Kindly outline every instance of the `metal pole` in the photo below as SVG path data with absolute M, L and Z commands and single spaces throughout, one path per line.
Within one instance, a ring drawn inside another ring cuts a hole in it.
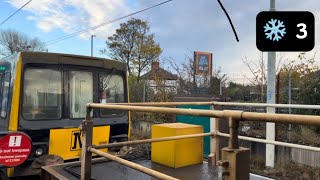
M 146 83 L 144 83 L 143 90 L 143 102 L 146 102 Z
M 289 80 L 288 93 L 288 104 L 291 104 L 291 78 L 292 72 L 290 68 L 289 76 Z M 289 114 L 291 114 L 291 108 L 289 108 Z
M 160 107 L 162 106 L 167 107 L 174 106 L 191 105 L 213 105 L 213 102 L 146 102 L 142 103 L 108 103 L 111 104 L 118 105 L 122 105 L 139 106 L 155 106 Z M 320 110 L 320 107 L 319 108 Z
M 121 110 L 125 110 L 143 112 L 163 113 L 172 114 L 197 116 L 212 117 L 222 117 L 223 113 L 223 111 L 201 110 L 190 109 L 176 108 L 172 108 L 156 107 L 152 107 L 134 106 L 122 105 L 102 104 L 94 103 L 90 103 L 86 105 L 88 106 L 86 107 L 95 108 L 110 109 Z
M 275 82 L 276 56 L 276 52 L 268 52 L 268 65 L 267 70 L 268 74 L 267 87 L 267 104 L 275 104 Z M 266 148 L 266 166 L 269 167 L 274 167 L 275 146 L 267 143 Z M 269 140 L 275 140 L 275 124 L 273 123 L 267 123 L 266 126 L 266 139 Z M 270 0 L 270 11 L 275 11 L 275 0 Z M 267 109 L 267 113 L 275 113 L 275 108 L 268 107 Z
M 220 152 L 219 141 L 219 137 L 215 136 L 211 136 L 210 139 L 210 153 L 209 157 L 211 161 L 211 165 L 216 165 L 220 158 Z M 219 132 L 219 118 L 210 117 L 210 132 Z M 212 111 L 213 109 L 214 111 L 214 106 L 210 106 Z
M 108 148 L 119 147 L 127 145 L 132 145 L 143 144 L 153 142 L 159 142 L 177 140 L 200 137 L 211 136 L 212 138 L 225 137 L 230 137 L 230 134 L 224 133 L 222 133 L 218 131 L 213 131 L 209 133 L 192 134 L 188 135 L 183 135 L 166 137 L 149 139 L 131 141 L 112 143 L 110 144 L 92 145 L 91 148 L 100 149 Z M 271 141 L 263 139 L 255 138 L 244 136 L 238 136 L 238 139 L 268 144 L 272 144 L 286 147 L 290 147 L 295 148 L 307 150 L 320 152 L 320 148 L 319 147 L 315 147 L 290 143 L 283 142 L 279 141 Z
M 288 105 L 290 104 L 274 104 L 256 103 L 245 103 L 227 102 L 213 102 L 210 104 L 218 106 L 233 106 L 250 107 L 262 107 L 285 108 L 305 109 L 320 109 L 320 106 L 318 105 L 310 105 L 294 104 Z
M 255 142 L 269 144 L 277 145 L 279 146 L 295 148 L 300 149 L 313 151 L 320 152 L 320 148 L 319 147 L 315 147 L 303 145 L 296 144 L 283 142 L 277 141 L 273 141 L 262 139 L 249 137 L 243 136 L 238 136 L 238 139 L 243 140 Z M 218 132 L 215 134 L 217 134 L 216 137 L 220 136 L 223 137 L 230 137 L 230 134 Z
M 222 78 L 220 81 L 220 98 L 222 95 Z
M 90 148 L 90 152 L 94 153 L 100 156 L 106 157 L 106 158 L 114 161 L 129 167 L 144 173 L 157 178 L 157 179 L 170 180 L 178 180 L 178 179 L 167 175 L 156 171 L 145 167 L 135 163 L 129 161 L 118 157 L 110 154 L 108 153 L 103 152 L 93 148 Z
M 95 35 L 91 35 L 91 57 L 93 57 L 93 37 L 95 37 Z
M 263 101 L 264 97 L 264 90 L 265 86 L 264 88 L 265 78 L 265 68 L 264 70 L 265 66 L 264 61 L 263 52 L 261 52 L 261 62 L 262 60 L 261 64 L 262 62 L 261 66 L 262 64 L 261 68 L 262 72 L 261 70 L 261 74 L 262 78 L 261 76 L 262 83 L 261 88 L 261 102 L 265 102 Z
M 202 110 L 188 109 L 176 108 L 154 107 L 132 106 L 124 105 L 104 104 L 92 103 L 88 103 L 86 108 L 95 108 L 108 109 L 123 110 L 143 112 L 162 113 L 173 114 L 186 115 L 197 116 L 210 117 L 221 118 L 226 119 L 230 117 L 235 120 L 248 121 L 257 121 L 279 123 L 296 124 L 316 126 L 320 126 L 320 116 L 310 115 L 298 115 L 278 114 L 262 113 L 248 112 L 233 110 L 226 110 L 222 111 L 214 110 Z
M 276 87 L 276 104 L 279 104 L 280 96 L 280 83 L 281 73 L 281 69 L 280 71 L 276 77 L 277 78 Z M 279 108 L 276 108 L 276 113 L 279 113 Z
M 250 158 L 250 149 L 246 148 L 239 148 L 238 135 L 239 120 L 235 119 L 232 118 L 232 114 L 234 116 L 238 114 L 239 116 L 238 112 L 232 111 L 230 111 L 226 113 L 229 117 L 228 119 L 229 123 L 229 133 L 230 137 L 229 138 L 228 147 L 222 149 L 222 161 L 217 162 L 222 168 L 222 179 L 229 180 L 249 180 Z
M 80 127 L 83 136 L 82 139 L 83 144 L 82 145 L 81 164 L 81 180 L 86 180 L 91 179 L 91 172 L 92 164 L 91 160 L 92 156 L 91 152 L 88 151 L 88 146 L 89 148 L 92 144 L 93 126 L 93 122 L 90 115 L 92 109 L 87 107 L 86 118 Z
M 165 137 L 148 139 L 138 140 L 122 142 L 120 142 L 108 144 L 94 145 L 90 147 L 92 147 L 98 149 L 110 148 L 117 147 L 132 145 L 142 144 L 144 143 L 159 142 L 168 141 L 185 139 L 201 137 L 210 136 L 215 136 L 215 132 L 203 133 L 186 135 L 174 136 Z
M 229 117 L 229 132 L 230 136 L 228 144 L 228 148 L 231 149 L 239 149 L 238 134 L 239 121 L 237 120 L 233 120 L 232 117 Z
M 292 90 L 291 85 L 291 80 L 292 72 L 292 68 L 290 68 L 289 75 L 289 81 L 288 94 L 289 98 L 288 96 L 288 104 L 291 104 L 291 88 Z M 291 136 L 292 126 L 293 125 L 289 124 L 288 129 L 289 133 L 288 131 L 288 139 L 290 143 L 291 141 Z M 289 108 L 289 114 L 291 114 L 291 108 Z
M 291 91 L 292 87 L 291 89 L 291 83 L 292 69 L 290 69 L 289 73 L 289 77 L 288 92 L 288 104 L 291 104 Z M 289 108 L 289 114 L 291 114 L 291 108 Z M 289 130 L 291 130 L 291 126 L 289 123 Z
M 147 106 L 166 107 L 172 106 L 187 105 L 206 105 L 225 106 L 234 106 L 253 107 L 269 107 L 286 108 L 305 109 L 320 109 L 320 105 L 312 105 L 292 104 L 275 104 L 255 103 L 247 103 L 227 102 L 220 102 L 211 101 L 207 102 L 156 102 L 136 103 L 109 103 L 107 104 L 114 105 L 121 105 L 140 106 Z
M 226 79 L 226 74 L 223 74 L 223 75 L 220 80 L 220 97 L 222 97 L 222 87 L 223 83 L 226 81 L 225 77 Z

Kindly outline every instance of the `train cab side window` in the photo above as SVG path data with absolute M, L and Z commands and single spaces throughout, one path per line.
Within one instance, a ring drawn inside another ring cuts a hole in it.
M 69 92 L 69 96 L 70 100 L 69 101 L 70 113 L 70 117 L 73 118 L 84 118 L 86 114 L 86 104 L 92 102 L 93 102 L 93 76 L 91 72 L 77 71 L 70 71 L 69 78 L 69 88 L 70 86 Z
M 1 74 L 0 72 L 0 111 L 1 113 L 1 108 L 2 106 L 1 101 L 3 93 L 3 88 L 4 74 Z
M 7 114 L 8 106 L 8 98 L 10 86 L 10 73 L 5 73 L 2 80 L 1 85 L 1 111 L 0 116 L 4 118 L 6 118 Z
M 100 74 L 100 99 L 100 103 L 120 103 L 124 102 L 124 81 L 122 76 L 118 75 L 117 75 Z M 117 110 L 100 109 L 100 116 L 104 117 L 107 116 L 113 115 L 117 115 L 121 113 L 121 111 Z
M 23 97 L 22 114 L 25 119 L 33 120 L 40 119 L 60 119 L 62 116 L 62 74 L 61 70 L 49 69 L 31 68 L 25 70 L 24 77 L 24 88 Z

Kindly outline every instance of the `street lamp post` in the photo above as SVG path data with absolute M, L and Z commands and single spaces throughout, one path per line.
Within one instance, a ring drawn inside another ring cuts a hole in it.
M 95 35 L 91 35 L 91 57 L 93 57 L 93 37 L 95 37 Z
M 227 80 L 226 78 L 226 74 L 225 74 L 221 77 L 220 82 L 220 97 L 222 97 L 222 87 L 223 83 Z
M 292 90 L 291 83 L 291 79 L 293 71 L 292 70 L 292 66 L 289 71 L 289 77 L 288 92 L 288 97 L 289 95 L 288 100 L 288 104 L 291 104 L 291 88 Z M 289 128 L 288 131 L 289 129 L 288 137 L 290 143 L 291 140 L 291 136 L 292 126 L 293 125 L 289 124 Z M 292 112 L 291 108 L 289 108 L 289 114 L 293 113 Z
M 291 85 L 291 81 L 292 73 L 293 73 L 292 68 L 290 68 L 289 72 L 289 76 L 288 91 L 288 104 L 291 104 L 291 89 L 292 89 Z M 292 110 L 291 112 L 291 108 L 289 108 L 289 114 L 291 114 Z M 289 124 L 289 130 L 291 130 L 291 124 Z

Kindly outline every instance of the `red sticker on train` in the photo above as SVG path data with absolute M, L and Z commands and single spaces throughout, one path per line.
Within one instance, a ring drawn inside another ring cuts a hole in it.
M 27 160 L 31 152 L 32 148 L 32 143 L 30 138 L 26 134 L 19 132 L 15 132 L 8 134 L 0 138 L 0 164 L 1 164 L 8 167 L 12 167 L 17 166 L 21 164 Z

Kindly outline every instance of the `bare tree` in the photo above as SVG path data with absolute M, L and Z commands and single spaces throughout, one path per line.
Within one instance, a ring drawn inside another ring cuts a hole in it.
M 260 56 L 258 59 L 254 60 L 250 59 L 247 57 L 242 58 L 242 62 L 247 66 L 250 72 L 254 77 L 252 78 L 247 77 L 249 76 L 244 75 L 245 78 L 253 85 L 257 87 L 260 94 L 260 101 L 264 103 L 265 99 L 264 97 L 267 80 L 266 63 L 263 56 L 263 52 L 261 52 Z M 279 73 L 281 69 L 282 63 L 284 56 L 284 55 L 280 53 L 277 55 L 276 66 L 276 73 Z
M 222 70 L 220 66 L 218 68 L 214 68 L 213 71 L 213 75 L 211 81 L 211 86 L 212 88 L 210 89 L 217 89 L 214 87 L 219 87 L 219 93 L 215 92 L 215 90 L 211 93 L 213 94 L 222 96 L 222 88 L 225 87 L 226 82 L 229 80 L 227 74 L 223 73 L 222 74 Z
M 249 78 L 248 77 L 244 75 L 252 84 L 253 85 L 257 87 L 260 93 L 260 101 L 263 102 L 264 102 L 264 96 L 266 80 L 265 63 L 263 58 L 263 54 L 261 52 L 261 55 L 257 62 L 249 59 L 246 57 L 242 58 L 243 63 L 247 66 L 249 70 L 254 77 L 253 79 Z
M 194 92 L 199 88 L 204 87 L 208 89 L 210 89 L 206 92 L 209 93 L 216 94 L 218 96 L 222 90 L 221 88 L 228 79 L 226 74 L 222 74 L 221 67 L 217 68 L 218 69 L 213 69 L 213 73 L 212 77 L 204 76 L 197 76 L 195 73 L 194 57 L 192 56 L 192 52 L 185 54 L 185 59 L 182 63 L 178 64 L 177 61 L 172 58 L 168 58 L 164 61 L 168 61 L 171 66 L 171 69 L 173 69 L 174 73 L 178 75 L 178 93 L 189 93 Z M 214 89 L 213 86 L 217 87 L 217 90 Z
M 196 89 L 197 88 L 197 84 L 199 84 L 198 79 L 196 79 L 194 63 L 193 57 L 190 55 L 186 54 L 185 56 L 185 60 L 184 62 L 179 64 L 172 58 L 169 58 L 165 60 L 168 61 L 175 74 L 177 74 L 179 79 L 178 80 L 178 93 L 190 93 Z
M 185 78 L 187 75 L 183 70 L 182 65 L 177 63 L 172 57 L 168 58 L 163 60 L 169 62 L 170 65 L 173 70 L 178 76 L 178 86 L 177 91 L 178 93 L 182 93 L 186 88 L 187 87 L 186 83 Z
M 4 56 L 8 56 L 17 52 L 22 51 L 44 51 L 45 47 L 44 43 L 37 38 L 30 38 L 23 34 L 19 32 L 14 30 L 9 29 L 7 30 L 2 30 L 0 33 L 0 44 L 1 48 L 0 49 L 0 55 Z

